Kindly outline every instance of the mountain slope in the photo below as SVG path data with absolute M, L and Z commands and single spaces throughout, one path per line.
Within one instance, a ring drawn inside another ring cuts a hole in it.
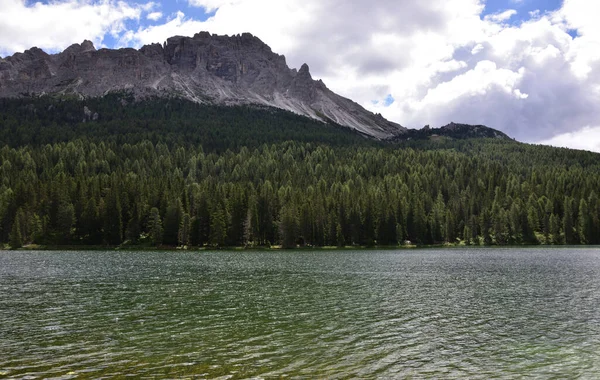
M 0 148 L 5 145 L 12 147 L 28 146 L 40 146 L 83 139 L 99 143 L 127 143 L 132 144 L 148 141 L 154 144 L 164 143 L 171 147 L 186 146 L 202 146 L 206 152 L 233 150 L 238 150 L 242 147 L 253 149 L 261 145 L 291 141 L 324 144 L 335 146 L 381 146 L 386 143 L 367 138 L 357 131 L 334 124 L 326 124 L 310 118 L 274 108 L 247 106 L 226 106 L 199 104 L 180 98 L 149 98 L 135 103 L 132 95 L 112 93 L 105 96 L 82 100 L 74 99 L 57 99 L 47 96 L 36 98 L 0 98 Z
M 90 41 L 72 45 L 60 54 L 50 55 L 35 47 L 28 50 L 0 60 L 0 97 L 38 96 L 44 94 L 75 95 L 79 97 L 99 97 L 111 92 L 127 90 L 133 93 L 138 99 L 152 96 L 185 98 L 200 103 L 223 105 L 251 104 L 275 107 L 326 122 L 332 121 L 378 139 L 388 139 L 403 133 L 406 129 L 366 110 L 356 103 L 329 90 L 322 81 L 313 81 L 308 65 L 304 64 L 299 70 L 291 69 L 286 64 L 285 57 L 272 52 L 270 48 L 259 39 L 248 33 L 235 36 L 220 36 L 202 32 L 192 38 L 178 36 L 169 38 L 164 45 L 157 44 L 147 45 L 138 50 L 129 48 L 116 50 L 104 49 L 96 50 Z
M 509 136 L 502 132 L 492 128 L 482 125 L 476 125 L 462 124 L 451 122 L 450 124 L 437 128 L 431 128 L 427 126 L 421 129 L 409 129 L 403 134 L 398 136 L 393 139 L 395 141 L 420 140 L 428 139 L 435 140 L 440 138 L 461 139 L 482 138 L 486 138 L 506 140 L 512 140 Z

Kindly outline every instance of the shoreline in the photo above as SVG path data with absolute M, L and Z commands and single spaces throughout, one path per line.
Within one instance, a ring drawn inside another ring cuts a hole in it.
M 152 246 L 131 246 L 77 245 L 37 245 L 34 244 L 15 249 L 0 247 L 0 251 L 85 251 L 113 251 L 136 252 L 136 251 L 201 252 L 235 251 L 240 252 L 250 252 L 287 251 L 291 252 L 306 251 L 343 251 L 394 250 L 404 250 L 445 249 L 449 250 L 458 249 L 470 249 L 483 248 L 490 249 L 523 248 L 589 248 L 600 247 L 597 245 L 545 245 L 541 244 L 515 245 L 475 245 L 453 244 L 415 245 L 381 246 L 346 246 L 342 247 L 332 246 L 311 246 L 288 248 L 284 248 L 280 246 L 262 247 L 248 247 L 238 246 L 216 247 L 188 247 L 160 246 L 156 247 Z

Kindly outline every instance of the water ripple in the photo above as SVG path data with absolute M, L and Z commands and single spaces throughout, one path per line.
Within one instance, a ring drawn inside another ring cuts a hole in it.
M 280 252 L 252 253 L 216 252 L 212 253 L 160 252 L 0 252 L 0 378 L 30 379 L 117 378 L 225 378 L 424 378 L 594 378 L 600 371 L 600 249 L 528 249 L 524 250 L 443 250 L 384 252 Z

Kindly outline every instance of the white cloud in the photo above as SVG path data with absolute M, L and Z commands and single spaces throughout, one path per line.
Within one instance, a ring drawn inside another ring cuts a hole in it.
M 487 21 L 498 22 L 502 22 L 507 21 L 515 15 L 517 14 L 517 11 L 513 9 L 509 9 L 504 11 L 503 12 L 485 16 L 485 20 Z
M 574 132 L 570 132 L 558 135 L 550 139 L 539 141 L 538 144 L 549 145 L 559 147 L 566 147 L 574 149 L 588 150 L 589 151 L 600 152 L 600 126 L 592 127 L 588 126 L 580 130 Z
M 160 20 L 163 16 L 163 13 L 161 12 L 153 12 L 151 13 L 150 13 L 145 17 L 149 20 L 156 21 Z
M 139 5 L 131 5 L 123 1 L 107 0 L 95 1 L 59 0 L 46 4 L 39 2 L 29 5 L 25 0 L 1 0 L 0 5 L 0 54 L 6 55 L 14 52 L 23 51 L 34 46 L 50 51 L 60 50 L 76 42 L 80 42 L 86 39 L 90 39 L 99 46 L 107 33 L 116 36 L 125 29 L 125 20 L 139 19 L 143 7 Z
M 597 21 L 597 17 L 600 13 L 600 2 L 596 1 L 574 0 L 565 0 L 563 6 L 554 16 L 554 20 L 565 29 L 576 30 L 579 37 L 574 39 L 567 53 L 573 71 L 579 78 L 587 78 L 594 70 L 594 66 L 600 65 L 600 25 Z
M 478 54 L 479 53 L 485 49 L 483 45 L 482 44 L 478 44 L 471 50 L 471 54 L 474 55 Z
M 204 8 L 209 13 L 214 11 L 222 7 L 227 5 L 231 5 L 241 3 L 241 0 L 188 0 L 189 5 L 191 6 Z
M 524 73 L 523 67 L 517 73 L 506 69 L 499 69 L 495 63 L 490 61 L 479 61 L 475 68 L 461 75 L 456 76 L 449 81 L 441 83 L 436 87 L 429 90 L 427 95 L 422 100 L 423 106 L 436 106 L 443 103 L 452 101 L 463 96 L 472 96 L 485 95 L 489 90 L 496 89 L 503 91 L 507 94 L 512 94 L 521 99 L 526 98 L 515 86 L 519 83 Z

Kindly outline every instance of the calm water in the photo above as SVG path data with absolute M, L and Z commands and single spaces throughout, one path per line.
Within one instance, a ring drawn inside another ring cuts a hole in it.
M 333 252 L 224 252 L 206 253 L 166 252 L 0 252 L 0 378 L 85 378 L 138 377 L 267 378 L 288 376 L 294 378 L 392 378 L 421 377 L 518 378 L 525 376 L 545 378 L 597 378 L 600 373 L 600 249 L 474 249 L 464 250 L 359 251 Z

